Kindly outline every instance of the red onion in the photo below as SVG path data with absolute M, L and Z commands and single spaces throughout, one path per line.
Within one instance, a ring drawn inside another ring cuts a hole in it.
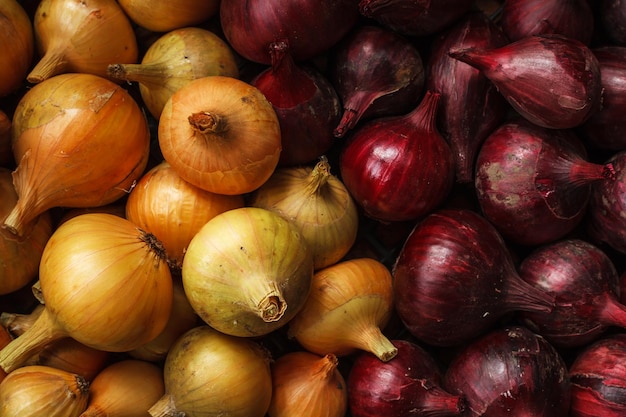
M 610 43 L 621 45 L 626 45 L 626 0 L 599 0 L 598 15 L 599 25 L 603 33 Z
M 369 352 L 363 352 L 357 356 L 351 366 L 347 381 L 349 408 L 352 417 L 406 416 L 413 415 L 437 417 L 461 415 L 464 409 L 464 401 L 460 395 L 451 395 L 442 388 L 442 373 L 438 365 L 428 352 L 418 345 L 406 340 L 391 340 L 398 350 L 397 354 L 391 361 L 383 362 Z
M 516 271 L 510 251 L 494 227 L 483 217 L 473 211 L 465 209 L 442 209 L 431 214 L 417 224 L 405 242 L 393 268 L 395 305 L 399 317 L 412 335 L 428 344 L 436 346 L 451 346 L 460 345 L 486 332 L 507 313 L 515 310 L 530 311 L 551 311 L 554 301 L 553 297 L 523 281 Z
M 524 38 L 499 48 L 492 49 L 482 48 L 469 48 L 451 51 L 451 56 L 477 68 L 492 81 L 515 110 L 530 121 L 540 126 L 551 128 L 570 128 L 578 126 L 588 119 L 592 113 L 598 109 L 601 101 L 601 87 L 599 63 L 590 49 L 579 41 L 559 35 L 538 35 Z
M 551 313 L 522 312 L 521 316 L 526 324 L 558 348 L 568 348 L 579 347 L 594 341 L 611 326 L 626 327 L 626 307 L 620 303 L 620 279 L 614 264 L 606 253 L 591 243 L 578 239 L 565 239 L 536 249 L 523 259 L 519 268 L 519 274 L 525 281 L 537 288 L 555 297 L 555 306 Z
M 623 417 L 626 413 L 626 366 L 626 334 L 615 334 L 604 337 L 583 349 L 575 358 L 569 370 L 569 375 L 571 383 L 571 400 L 570 417 Z
M 487 135 L 503 122 L 508 107 L 503 97 L 489 80 L 476 69 L 450 57 L 448 51 L 455 48 L 480 47 L 489 48 L 503 46 L 508 42 L 501 29 L 482 12 L 470 13 L 458 23 L 434 40 L 428 64 L 426 82 L 426 88 L 441 93 L 438 117 L 438 124 L 440 131 L 451 147 L 455 162 L 456 180 L 460 183 L 468 183 L 473 181 L 474 165 L 477 152 Z
M 594 18 L 592 10 L 587 0 L 506 0 L 503 4 L 501 15 L 501 25 L 508 38 L 513 42 L 529 36 L 547 34 L 560 34 L 580 41 L 588 45 L 591 41 L 594 29 Z
M 472 417 L 499 417 L 506 416 L 529 417 L 560 417 L 567 416 L 570 402 L 569 397 L 571 388 L 566 364 L 557 350 L 542 337 L 522 326 L 511 326 L 494 330 L 463 348 L 449 365 L 444 377 L 444 387 L 451 392 L 465 396 L 467 404 L 467 411 L 463 416 Z
M 474 0 L 439 0 L 435 1 L 427 0 L 359 0 L 359 10 L 363 16 L 374 19 L 384 26 L 396 32 L 409 36 L 420 36 L 431 35 L 444 29 L 463 16 L 474 4 Z
M 333 50 L 329 67 L 331 81 L 334 85 L 343 103 L 344 114 L 334 133 L 336 137 L 342 137 L 360 121 L 377 117 L 403 114 L 411 109 L 417 104 L 425 82 L 424 66 L 419 52 L 413 44 L 396 32 L 372 25 L 363 25 L 358 27 L 341 40 Z
M 357 2 L 353 0 L 230 0 L 220 2 L 220 23 L 226 39 L 234 50 L 243 57 L 251 61 L 263 64 L 271 64 L 268 46 L 273 42 L 283 39 L 288 40 L 293 58 L 297 61 L 305 61 L 325 52 L 342 38 L 356 23 L 360 15 Z
M 436 93 L 426 92 L 422 102 L 408 114 L 401 116 L 391 116 L 370 121 L 356 130 L 342 151 L 340 162 L 341 177 L 346 187 L 356 202 L 369 217 L 384 221 L 405 221 L 419 218 L 434 210 L 450 193 L 454 180 L 452 155 L 449 146 L 438 132 L 435 125 L 437 105 L 440 95 Z
M 603 165 L 588 162 L 586 150 L 580 139 L 570 130 L 549 129 L 537 126 L 521 118 L 518 122 L 510 122 L 502 125 L 487 138 L 480 149 L 476 163 L 475 186 L 478 201 L 485 217 L 493 223 L 506 240 L 524 245 L 536 245 L 555 241 L 573 230 L 581 221 L 586 211 L 591 192 L 591 183 L 615 176 L 611 164 Z
M 309 163 L 327 152 L 333 144 L 333 130 L 341 118 L 341 104 L 339 98 L 330 81 L 313 66 L 295 63 L 290 53 L 287 40 L 270 44 L 270 53 L 273 65 L 256 76 L 250 83 L 261 91 L 273 106 L 280 121 L 282 149 L 279 161 L 280 166 L 289 166 Z
M 617 151 L 626 149 L 626 117 L 624 117 L 624 109 L 626 105 L 626 47 L 614 46 L 598 47 L 592 50 L 599 61 L 603 91 L 602 107 L 590 117 L 582 126 L 589 144 L 599 149 Z

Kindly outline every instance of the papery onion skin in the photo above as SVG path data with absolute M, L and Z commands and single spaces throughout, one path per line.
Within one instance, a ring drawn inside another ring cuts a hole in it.
M 0 42 L 3 46 L 3 50 L 0 56 L 0 97 L 8 95 L 18 90 L 24 82 L 27 73 L 33 60 L 33 55 L 35 47 L 34 35 L 30 17 L 18 0 L 5 0 L 0 5 Z
M 117 0 L 121 7 L 133 22 L 146 29 L 153 32 L 167 32 L 189 26 L 194 26 L 204 22 L 217 14 L 219 10 L 220 0 L 153 0 L 148 3 L 140 0 Z
M 114 83 L 103 78 L 89 74 L 74 73 L 59 75 L 38 84 L 29 90 L 18 103 L 13 119 L 13 153 L 18 166 L 14 173 L 14 183 L 19 199 L 13 211 L 4 221 L 4 225 L 19 235 L 33 218 L 52 207 L 94 207 L 109 204 L 125 196 L 142 174 L 147 165 L 150 147 L 150 133 L 147 121 L 140 107 L 127 91 Z

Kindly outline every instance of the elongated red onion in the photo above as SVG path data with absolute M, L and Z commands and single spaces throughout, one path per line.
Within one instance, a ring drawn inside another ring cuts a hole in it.
M 601 32 L 608 40 L 610 43 L 625 46 L 626 44 L 626 0 L 600 0 L 598 3 L 598 21 Z
M 440 94 L 427 91 L 421 103 L 408 114 L 401 116 L 391 116 L 370 121 L 357 129 L 350 138 L 343 150 L 340 161 L 341 176 L 346 187 L 355 200 L 364 210 L 369 217 L 384 221 L 401 221 L 417 219 L 434 210 L 450 193 L 454 180 L 454 172 L 452 156 L 449 146 L 436 128 L 436 114 Z
M 473 181 L 475 159 L 480 146 L 487 136 L 503 122 L 508 108 L 507 103 L 492 83 L 478 70 L 450 57 L 448 51 L 455 48 L 478 47 L 492 48 L 506 45 L 508 41 L 500 28 L 482 12 L 468 14 L 452 27 L 434 40 L 427 68 L 426 88 L 441 93 L 438 115 L 438 128 L 451 147 L 455 163 L 456 181 L 462 183 L 468 183 Z
M 263 64 L 272 64 L 268 48 L 271 43 L 283 39 L 288 39 L 292 55 L 296 61 L 305 61 L 325 52 L 342 38 L 356 23 L 359 17 L 358 5 L 356 0 L 230 0 L 220 2 L 220 21 L 225 37 L 234 50 L 248 60 Z
M 419 51 L 408 39 L 388 29 L 372 25 L 361 25 L 344 37 L 333 50 L 329 67 L 329 77 L 343 103 L 343 115 L 334 132 L 336 137 L 342 137 L 360 121 L 382 116 L 401 115 L 412 109 L 418 102 L 425 83 L 425 68 Z
M 590 117 L 592 113 L 598 109 L 601 101 L 601 89 L 600 70 L 598 61 L 590 49 L 582 42 L 559 35 L 537 35 L 523 38 L 502 47 L 493 49 L 479 48 L 468 48 L 451 51 L 451 56 L 477 68 L 492 81 L 515 110 L 530 121 L 540 126 L 559 129 L 572 128 L 580 125 Z
M 575 358 L 569 370 L 569 378 L 571 382 L 571 400 L 570 417 L 621 417 L 626 415 L 626 369 L 624 365 L 626 358 L 626 334 L 613 334 L 602 338 L 582 349 Z
M 513 42 L 529 36 L 547 34 L 560 34 L 580 41 L 587 45 L 591 43 L 595 22 L 594 16 L 588 0 L 505 0 L 501 13 L 501 25 L 508 38 Z
M 312 65 L 296 64 L 289 50 L 288 40 L 274 42 L 270 46 L 272 66 L 259 74 L 250 82 L 264 94 L 275 109 L 280 124 L 282 148 L 279 161 L 280 166 L 290 166 L 309 163 L 326 153 L 334 143 L 333 131 L 341 116 L 341 103 L 338 95 L 330 81 Z
M 579 239 L 565 239 L 536 249 L 523 259 L 519 268 L 519 274 L 525 281 L 537 288 L 555 296 L 555 306 L 550 313 L 522 312 L 521 316 L 525 324 L 544 337 L 555 346 L 569 348 L 582 346 L 594 341 L 611 326 L 626 327 L 626 306 L 620 303 L 620 280 L 615 266 L 607 254 L 595 245 Z
M 498 232 L 484 217 L 469 209 L 441 209 L 429 215 L 417 224 L 405 242 L 393 268 L 395 305 L 400 318 L 410 333 L 423 342 L 436 346 L 451 346 L 460 345 L 487 332 L 507 313 L 513 311 L 551 311 L 554 304 L 554 297 L 523 281 L 516 270 L 511 253 Z
M 611 164 L 602 165 L 587 161 L 586 149 L 579 138 L 571 130 L 549 129 L 535 125 L 521 118 L 516 122 L 504 123 L 486 139 L 479 152 L 476 163 L 475 184 L 477 199 L 485 217 L 493 223 L 506 240 L 524 245 L 536 245 L 555 241 L 573 230 L 583 219 L 591 193 L 591 184 L 606 178 L 613 178 L 615 174 Z
M 409 36 L 422 36 L 431 35 L 444 29 L 452 24 L 470 10 L 474 4 L 474 0 L 439 0 L 435 1 L 427 0 L 359 0 L 359 10 L 363 16 L 374 19 L 384 26 L 396 32 Z
M 569 409 L 570 401 L 569 397 L 571 388 L 565 361 L 556 349 L 542 337 L 522 326 L 511 326 L 496 329 L 464 347 L 448 366 L 444 378 L 444 387 L 451 392 L 464 396 L 467 403 L 467 411 L 463 416 L 472 417 L 498 417 L 507 416 L 530 417 L 559 417 L 566 416 Z
M 437 417 L 461 415 L 465 408 L 463 396 L 450 394 L 442 388 L 443 374 L 438 364 L 428 352 L 417 344 L 407 340 L 391 340 L 398 350 L 396 357 L 387 362 L 383 362 L 369 352 L 363 352 L 357 356 L 351 366 L 347 382 L 349 407 L 352 417 L 406 416 L 415 415 Z

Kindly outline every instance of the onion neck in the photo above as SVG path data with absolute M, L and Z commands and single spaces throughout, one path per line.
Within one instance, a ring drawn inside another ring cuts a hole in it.
M 441 96 L 440 93 L 432 91 L 427 91 L 419 105 L 411 112 L 407 116 L 417 130 L 428 132 L 432 132 L 436 131 L 436 123 L 437 107 Z
M 308 180 L 306 187 L 307 193 L 309 195 L 314 195 L 318 194 L 323 187 L 327 184 L 330 176 L 330 165 L 327 158 L 324 156 L 322 156 L 309 175 Z
M 284 313 L 287 308 L 287 303 L 276 283 L 263 278 L 257 279 L 253 277 L 250 285 L 246 287 L 248 303 L 254 313 L 267 323 L 279 321 L 283 317 Z
M 66 58 L 65 47 L 51 47 L 46 52 L 27 76 L 27 81 L 34 84 L 39 83 L 53 76 L 66 72 L 69 64 Z
M 360 120 L 365 112 L 376 99 L 383 94 L 379 92 L 367 91 L 355 91 L 345 100 L 342 116 L 338 124 L 333 131 L 333 135 L 338 138 L 343 137 L 349 130 L 353 129 Z
M 438 386 L 433 386 L 428 388 L 424 397 L 420 403 L 416 405 L 415 409 L 416 415 L 427 417 L 439 417 L 461 415 L 464 411 L 466 407 L 464 397 L 452 394 L 446 391 L 442 388 Z
M 546 292 L 535 287 L 525 281 L 514 271 L 508 280 L 508 286 L 506 290 L 505 301 L 508 308 L 512 311 L 521 311 L 545 313 L 551 313 L 555 306 L 555 297 Z
M 584 185 L 594 181 L 607 179 L 608 180 L 615 180 L 616 176 L 615 170 L 612 164 L 610 163 L 604 165 L 596 164 L 581 159 L 573 162 L 571 165 L 569 173 L 569 181 L 574 185 Z
M 620 327 L 621 328 L 626 328 L 626 306 L 620 303 L 612 293 L 607 293 L 602 301 L 598 305 L 603 306 L 600 310 L 598 319 L 603 325 Z
M 328 381 L 334 379 L 334 374 L 337 369 L 338 365 L 338 358 L 333 354 L 326 354 L 317 363 L 318 367 L 314 370 L 313 374 L 318 376 L 322 380 Z
M 167 67 L 164 63 L 153 63 L 151 64 L 112 64 L 107 67 L 107 75 L 115 79 L 132 82 L 138 82 L 147 85 L 162 87 L 168 78 Z
M 175 404 L 174 399 L 171 395 L 166 393 L 147 411 L 151 417 L 186 417 L 186 413 L 177 410 Z
M 382 332 L 378 326 L 372 325 L 358 330 L 357 331 L 356 337 L 358 345 L 361 349 L 369 352 L 375 355 L 379 359 L 384 362 L 387 362 L 392 359 L 397 355 L 398 350 L 386 336 Z
M 194 130 L 203 135 L 220 134 L 226 130 L 226 120 L 217 114 L 206 111 L 201 112 L 196 112 L 188 117 L 188 122 Z

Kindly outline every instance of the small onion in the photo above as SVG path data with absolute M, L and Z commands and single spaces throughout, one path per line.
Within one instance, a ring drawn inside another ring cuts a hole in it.
M 5 0 L 0 3 L 0 42 L 3 46 L 3 50 L 0 56 L 0 97 L 8 95 L 16 91 L 22 86 L 33 59 L 33 55 L 35 47 L 34 35 L 30 17 L 18 0 Z
M 132 21 L 143 28 L 153 32 L 166 32 L 189 26 L 198 25 L 218 14 L 220 0 L 154 0 L 147 2 L 140 0 L 118 0 L 119 4 Z

